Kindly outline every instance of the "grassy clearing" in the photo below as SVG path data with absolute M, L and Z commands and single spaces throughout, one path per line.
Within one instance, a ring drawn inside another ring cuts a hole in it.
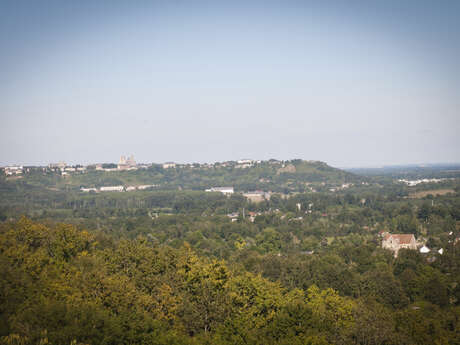
M 409 197 L 412 198 L 423 198 L 430 194 L 434 196 L 443 195 L 451 193 L 455 193 L 456 192 L 452 189 L 438 189 L 436 190 L 432 190 L 420 191 L 412 193 L 411 193 Z

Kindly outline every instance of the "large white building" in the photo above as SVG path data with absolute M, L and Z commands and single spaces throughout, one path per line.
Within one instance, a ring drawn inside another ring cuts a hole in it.
M 89 193 L 90 192 L 98 192 L 98 189 L 96 188 L 88 188 L 82 187 L 81 186 L 80 191 Z
M 124 186 L 109 186 L 105 187 L 100 187 L 100 189 L 98 189 L 102 192 L 107 191 L 116 191 L 123 192 L 124 190 Z
M 229 195 L 234 193 L 234 188 L 232 187 L 213 187 L 209 189 L 204 190 L 207 192 L 218 192 L 222 193 L 226 195 Z

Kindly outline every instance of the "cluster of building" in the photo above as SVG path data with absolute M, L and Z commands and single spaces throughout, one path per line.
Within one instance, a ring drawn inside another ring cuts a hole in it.
M 418 250 L 422 254 L 426 255 L 433 252 L 433 251 L 424 244 L 423 241 L 416 241 L 414 234 L 391 234 L 387 232 L 381 232 L 382 240 L 382 248 L 390 250 L 393 252 L 395 257 L 397 257 L 400 250 L 403 249 Z M 440 255 L 444 253 L 444 248 L 440 248 L 434 251 Z M 452 235 L 452 232 L 449 234 Z
M 4 174 L 7 176 L 20 176 L 24 174 L 29 173 L 33 171 L 39 171 L 44 173 L 49 172 L 54 172 L 59 173 L 62 175 L 66 175 L 70 173 L 79 172 L 86 172 L 86 168 L 82 166 L 78 165 L 74 166 L 69 166 L 63 162 L 57 163 L 50 163 L 47 167 L 39 166 L 40 167 L 34 166 L 30 166 L 26 167 L 18 165 L 15 165 L 3 167 Z
M 4 172 L 6 176 L 12 176 L 19 175 L 23 174 L 23 170 L 24 170 L 23 166 L 6 166 L 8 167 L 4 167 Z
M 32 168 L 41 168 L 45 169 L 44 172 L 55 172 L 64 175 L 77 172 L 82 173 L 92 170 L 102 171 L 106 172 L 125 171 L 147 168 L 153 164 L 138 164 L 135 160 L 133 155 L 129 156 L 121 156 L 117 164 L 111 163 L 105 164 L 101 163 L 88 165 L 87 166 L 77 165 L 71 166 L 62 161 L 57 163 L 51 163 L 46 167 L 29 167 Z M 210 163 L 201 163 L 181 164 L 173 162 L 166 162 L 161 165 L 163 169 L 173 169 L 177 168 L 196 169 L 208 169 L 222 167 L 229 167 L 239 169 L 249 168 L 261 163 L 262 163 L 262 160 L 242 159 L 237 161 L 230 161 Z M 21 166 L 17 165 L 3 167 L 4 172 L 7 176 L 18 175 L 28 172 Z M 267 162 L 271 165 L 284 165 L 283 161 L 272 159 Z
M 210 163 L 200 163 L 182 164 L 171 162 L 167 162 L 162 164 L 163 169 L 179 168 L 200 169 L 208 169 L 218 167 L 231 167 L 239 169 L 248 168 L 253 167 L 253 166 L 262 162 L 261 160 L 244 159 L 236 161 L 230 161 Z
M 446 180 L 446 178 L 434 178 L 430 179 L 424 178 L 426 179 L 418 179 L 414 180 L 400 179 L 397 181 L 404 183 L 409 186 L 415 186 L 422 183 L 438 183 Z
M 60 173 L 63 176 L 69 175 L 70 173 L 74 173 L 78 172 L 80 173 L 84 173 L 88 170 L 87 169 L 86 167 L 80 165 L 72 166 L 67 165 L 66 163 L 61 161 L 62 162 L 56 163 L 50 163 L 48 166 L 48 170 L 51 171 Z
M 241 169 L 253 167 L 256 164 L 261 163 L 261 161 L 256 161 L 249 159 L 241 159 L 243 160 L 238 160 L 236 166 L 235 164 L 235 168 Z
M 241 194 L 245 197 L 250 201 L 256 203 L 261 202 L 266 200 L 270 200 L 271 195 L 272 193 L 271 192 L 257 191 L 248 191 Z M 234 187 L 214 187 L 204 190 L 207 192 L 219 192 L 225 195 L 230 195 L 234 193 Z
M 247 216 L 250 222 L 254 222 L 256 217 L 260 215 L 261 215 L 265 214 L 261 212 L 247 212 L 247 214 L 243 211 L 242 217 L 245 218 Z M 232 222 L 236 222 L 240 216 L 239 212 L 235 212 L 227 214 L 228 215 L 226 216 L 230 218 Z M 270 212 L 266 212 L 264 213 L 268 213 Z
M 49 172 L 59 173 L 60 175 L 65 176 L 74 173 L 83 173 L 93 169 L 99 171 L 112 171 L 135 170 L 139 168 L 147 168 L 147 165 L 140 165 L 135 162 L 133 154 L 129 157 L 122 156 L 117 164 L 104 164 L 100 163 L 98 164 L 85 166 L 79 165 L 69 165 L 63 161 L 56 163 L 49 163 L 47 167 L 40 166 L 38 167 L 34 166 L 26 167 L 15 165 L 3 167 L 3 170 L 6 176 L 22 175 L 23 174 L 38 169 L 44 173 Z
M 341 190 L 343 190 L 349 188 L 353 186 L 353 183 L 343 183 L 342 185 L 335 187 L 329 189 L 329 191 L 334 192 Z

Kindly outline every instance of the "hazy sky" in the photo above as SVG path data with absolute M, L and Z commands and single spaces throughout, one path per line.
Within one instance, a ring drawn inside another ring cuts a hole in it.
M 71 163 L 117 162 L 120 155 L 134 154 L 138 162 L 209 162 L 246 158 L 311 159 L 325 161 L 334 166 L 361 166 L 410 163 L 460 162 L 460 1 L 424 0 L 346 1 L 99 1 L 1 0 L 0 5 L 0 164 L 43 164 L 62 160 Z

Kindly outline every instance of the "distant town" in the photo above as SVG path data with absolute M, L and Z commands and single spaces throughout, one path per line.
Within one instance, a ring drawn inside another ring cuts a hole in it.
M 78 164 L 74 165 L 69 165 L 63 161 L 56 163 L 50 163 L 46 166 L 34 166 L 12 165 L 1 167 L 1 168 L 6 176 L 17 176 L 34 170 L 51 171 L 59 173 L 63 176 L 73 173 L 84 173 L 91 170 L 110 172 L 119 171 L 128 171 L 140 169 L 145 169 L 157 163 L 144 164 L 146 163 L 137 164 L 133 155 L 128 157 L 124 156 L 120 157 L 118 164 L 112 163 L 101 163 L 86 165 L 86 166 Z M 164 169 L 183 168 L 195 168 L 208 169 L 217 166 L 225 167 L 230 166 L 237 168 L 248 168 L 263 161 L 260 160 L 241 159 L 243 160 L 211 163 L 197 163 L 181 164 L 173 162 L 167 162 L 160 164 Z M 269 160 L 274 164 L 280 163 L 283 161 L 273 160 Z
M 259 164 L 267 164 L 276 168 L 278 174 L 283 173 L 291 173 L 295 172 L 295 167 L 288 161 L 284 161 L 273 159 L 267 161 L 248 159 L 242 159 L 235 161 L 229 161 L 210 163 L 192 163 L 182 164 L 169 161 L 162 163 L 137 163 L 133 155 L 127 156 L 122 155 L 117 164 L 113 163 L 101 163 L 85 165 L 78 164 L 70 165 L 63 161 L 56 163 L 50 163 L 46 166 L 31 166 L 13 165 L 0 167 L 7 179 L 13 180 L 21 179 L 29 174 L 33 174 L 54 175 L 64 179 L 81 174 L 86 174 L 92 172 L 130 172 L 154 167 L 165 170 L 175 169 L 198 170 L 204 171 L 218 168 L 247 169 L 255 167 Z M 82 193 L 123 192 L 130 192 L 154 189 L 161 186 L 157 184 L 147 184 L 119 184 L 99 186 L 89 185 L 80 185 L 79 190 Z M 322 191 L 337 192 L 342 191 L 356 185 L 350 182 L 332 184 L 323 182 L 316 184 L 305 182 L 305 188 L 309 191 L 315 193 L 319 187 Z M 256 203 L 269 200 L 273 193 L 269 190 L 250 190 L 242 191 L 238 191 L 250 201 Z M 409 186 L 416 186 L 422 183 L 438 183 L 447 180 L 447 178 L 425 178 L 423 179 L 399 179 L 398 182 Z M 234 186 L 211 186 L 203 190 L 207 192 L 217 192 L 229 196 L 235 192 Z M 260 178 L 259 183 L 269 183 L 270 179 L 264 178 Z M 369 182 L 361 181 L 358 185 L 369 185 Z M 312 163 L 322 163 L 314 161 L 306 161 Z M 288 197 L 287 193 L 284 197 Z

